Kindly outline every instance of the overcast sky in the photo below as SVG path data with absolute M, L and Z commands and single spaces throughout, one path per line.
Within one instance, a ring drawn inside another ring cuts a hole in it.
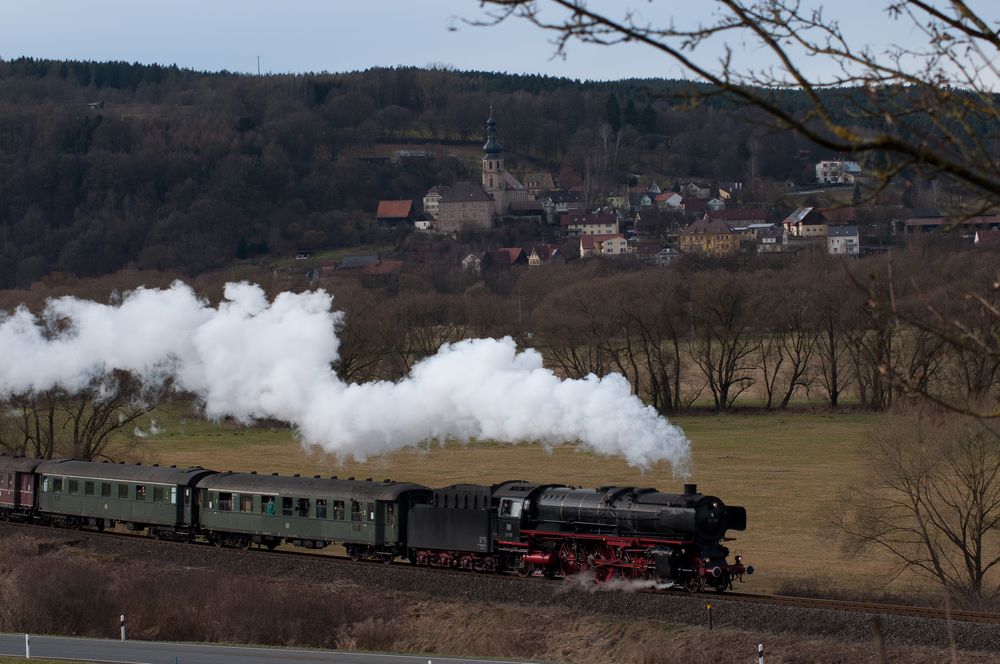
M 550 36 L 521 20 L 487 28 L 465 25 L 460 18 L 484 18 L 478 0 L 89 0 L 0 0 L 0 58 L 9 59 L 24 56 L 59 59 L 119 60 L 173 64 L 203 70 L 256 71 L 258 55 L 263 73 L 358 70 L 374 66 L 446 64 L 455 68 L 543 74 L 601 80 L 640 77 L 683 77 L 680 69 L 646 47 L 625 45 L 609 48 L 572 44 L 567 59 L 554 59 Z M 859 42 L 875 44 L 913 40 L 915 31 L 907 24 L 889 20 L 883 10 L 888 0 L 841 0 L 825 3 Z M 711 20 L 712 4 L 706 0 L 665 0 L 656 4 L 635 0 L 629 3 L 645 13 L 648 19 L 663 22 L 676 12 L 678 21 Z M 734 43 L 739 58 L 754 64 L 757 52 Z M 625 3 L 614 0 L 592 0 L 591 5 L 619 11 Z M 705 50 L 702 57 L 716 59 L 719 53 Z

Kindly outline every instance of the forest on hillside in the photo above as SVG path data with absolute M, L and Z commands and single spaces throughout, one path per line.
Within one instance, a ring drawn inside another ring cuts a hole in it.
M 607 186 L 621 186 L 633 175 L 711 180 L 808 180 L 812 160 L 827 156 L 790 132 L 774 132 L 761 118 L 718 97 L 690 102 L 691 82 L 637 80 L 595 84 L 547 77 L 413 68 L 372 70 L 341 74 L 253 76 L 114 62 L 64 62 L 23 58 L 0 62 L 0 288 L 25 287 L 54 270 L 84 277 L 109 273 L 127 266 L 194 273 L 260 254 L 336 248 L 383 240 L 371 219 L 379 199 L 419 198 L 431 185 L 478 177 L 478 166 L 437 151 L 433 158 L 397 164 L 368 159 L 383 144 L 464 146 L 467 153 L 483 142 L 483 120 L 493 106 L 511 170 L 550 170 L 567 186 L 600 172 Z M 783 100 L 792 109 L 800 102 L 794 93 L 784 93 Z

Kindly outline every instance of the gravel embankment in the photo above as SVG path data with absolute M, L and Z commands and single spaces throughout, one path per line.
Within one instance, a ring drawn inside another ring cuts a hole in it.
M 644 618 L 682 624 L 707 626 L 706 603 L 713 604 L 713 623 L 718 627 L 765 633 L 790 633 L 869 643 L 872 639 L 872 613 L 791 607 L 731 600 L 715 594 L 697 595 L 610 591 L 589 592 L 560 581 L 421 569 L 405 564 L 358 563 L 321 556 L 305 556 L 215 548 L 208 546 L 157 542 L 137 537 L 115 537 L 86 532 L 54 531 L 0 523 L 0 538 L 14 532 L 60 541 L 109 561 L 142 561 L 167 567 L 211 569 L 223 572 L 314 581 L 318 583 L 357 585 L 379 591 L 417 595 L 422 599 L 559 607 L 619 619 Z M 888 645 L 949 647 L 950 639 L 961 650 L 1000 652 L 1000 625 L 955 621 L 950 624 L 940 619 L 881 615 L 882 630 Z

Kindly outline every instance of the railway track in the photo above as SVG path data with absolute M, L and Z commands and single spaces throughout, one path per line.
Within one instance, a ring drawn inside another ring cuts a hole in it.
M 680 598 L 684 597 L 706 599 L 708 603 L 725 602 L 755 603 L 793 608 L 818 609 L 880 615 L 893 615 L 990 624 L 1000 624 L 1000 614 L 921 606 L 780 595 L 737 592 L 692 594 L 676 590 L 643 589 L 639 591 L 645 594 L 662 594 Z M 46 532 L 57 532 L 67 535 L 76 535 L 119 538 L 124 541 L 142 542 L 167 547 L 180 547 L 188 550 L 192 547 L 215 549 L 214 545 L 207 542 L 185 542 L 166 540 L 157 540 L 141 534 L 116 531 L 97 531 L 35 525 L 15 522 L 3 522 L 4 526 L 37 535 Z M 324 559 L 334 563 L 383 567 L 386 563 L 374 560 L 353 561 L 347 556 L 329 552 L 310 552 L 281 548 L 272 551 L 256 548 L 243 550 L 226 547 L 225 550 L 255 557 L 272 558 L 276 556 L 313 560 Z M 407 569 L 410 574 L 431 574 L 440 580 L 450 575 L 456 578 L 466 578 L 476 572 L 413 566 L 404 561 L 393 562 L 393 567 Z M 561 579 L 549 583 L 564 583 Z
M 995 613 L 967 611 L 933 607 L 918 606 L 805 597 L 732 592 L 720 595 L 719 599 L 743 602 L 752 602 L 790 607 L 848 611 L 883 615 L 887 614 L 995 624 L 1000 624 L 1000 614 Z

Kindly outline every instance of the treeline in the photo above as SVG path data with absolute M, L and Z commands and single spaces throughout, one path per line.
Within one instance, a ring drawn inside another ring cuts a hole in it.
M 468 337 L 511 335 L 542 352 L 548 365 L 569 378 L 620 371 L 644 400 L 664 413 L 707 407 L 720 411 L 740 406 L 782 409 L 791 406 L 837 407 L 850 406 L 886 411 L 906 395 L 919 392 L 941 402 L 976 403 L 1000 396 L 1000 357 L 972 340 L 993 338 L 1000 333 L 997 292 L 993 287 L 997 254 L 918 247 L 885 256 L 849 262 L 818 254 L 801 257 L 786 265 L 755 261 L 723 265 L 685 259 L 668 268 L 648 268 L 629 261 L 589 260 L 574 268 L 553 266 L 491 276 L 461 292 L 434 291 L 432 280 L 410 275 L 395 294 L 340 283 L 331 285 L 337 307 L 347 310 L 338 371 L 347 380 L 397 379 L 445 343 Z
M 227 263 L 236 256 L 349 246 L 380 239 L 370 220 L 379 199 L 419 197 L 431 185 L 479 175 L 478 164 L 441 156 L 400 166 L 356 158 L 388 153 L 377 145 L 406 143 L 464 145 L 472 156 L 483 139 L 483 121 L 493 104 L 510 165 L 516 169 L 554 171 L 567 186 L 585 181 L 619 187 L 634 173 L 706 179 L 807 178 L 809 165 L 797 156 L 807 146 L 790 133 L 768 133 L 751 114 L 715 100 L 694 106 L 686 99 L 689 83 L 650 81 L 587 83 L 547 77 L 419 69 L 375 69 L 356 73 L 261 77 L 116 62 L 64 62 L 21 58 L 0 64 L 0 287 L 25 286 L 52 270 L 92 277 L 128 266 L 195 273 Z

